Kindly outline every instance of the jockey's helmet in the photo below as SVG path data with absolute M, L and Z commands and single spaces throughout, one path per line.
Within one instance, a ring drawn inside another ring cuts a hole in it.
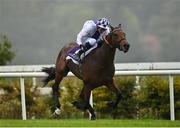
M 107 18 L 102 18 L 98 20 L 97 26 L 98 26 L 104 29 L 108 29 L 107 28 L 109 24 L 109 22 Z

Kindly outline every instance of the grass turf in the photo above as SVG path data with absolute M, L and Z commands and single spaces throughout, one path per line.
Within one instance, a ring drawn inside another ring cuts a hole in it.
M 180 127 L 180 121 L 159 120 L 122 120 L 104 119 L 98 119 L 94 121 L 92 121 L 85 119 L 65 119 L 53 120 L 47 119 L 43 120 L 16 120 L 10 119 L 12 120 L 6 119 L 1 119 L 0 122 L 0 127 Z

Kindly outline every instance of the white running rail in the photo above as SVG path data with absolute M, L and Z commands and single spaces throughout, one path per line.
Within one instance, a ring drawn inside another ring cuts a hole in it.
M 116 72 L 115 70 L 115 75 L 128 76 L 136 76 L 143 75 L 141 76 L 150 75 L 168 75 L 169 77 L 169 81 L 170 101 L 170 118 L 173 122 L 175 119 L 174 100 L 174 90 L 173 75 L 180 75 L 180 62 L 164 62 L 162 63 L 129 63 L 115 64 Z M 24 77 L 34 77 L 32 78 L 39 77 L 44 77 L 48 75 L 43 72 L 41 72 L 41 69 L 44 67 L 51 67 L 55 65 L 18 65 L 16 66 L 0 66 L 0 77 L 18 77 L 20 78 L 21 94 L 22 114 L 22 119 L 25 120 L 27 119 L 26 114 L 25 94 L 24 83 Z M 73 74 L 71 72 L 67 75 L 69 76 L 73 76 Z M 90 101 L 91 103 L 93 102 L 91 101 Z

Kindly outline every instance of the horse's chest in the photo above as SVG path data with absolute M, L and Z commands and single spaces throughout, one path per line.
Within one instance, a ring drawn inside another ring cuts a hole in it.
M 114 68 L 112 67 L 102 66 L 98 66 L 100 67 L 95 67 L 91 69 L 90 67 L 89 69 L 89 73 L 90 71 L 92 75 L 97 76 L 98 79 L 102 78 L 103 79 L 107 77 L 113 77 L 114 75 Z
M 108 76 L 113 77 L 114 73 L 114 69 L 112 68 L 103 68 L 101 71 L 102 77 L 107 77 Z M 103 73 L 103 74 L 102 75 L 102 73 Z
M 94 83 L 104 83 L 104 81 L 106 81 L 110 79 L 112 79 L 112 78 L 114 75 L 114 70 L 115 72 L 114 65 L 113 63 L 97 63 L 97 61 L 91 61 L 91 63 L 86 63 L 83 68 L 84 69 L 83 72 L 83 76 L 85 80 L 90 81 Z

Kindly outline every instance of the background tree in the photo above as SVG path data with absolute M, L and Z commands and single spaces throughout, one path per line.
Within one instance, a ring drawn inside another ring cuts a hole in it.
M 15 54 L 12 50 L 12 48 L 11 50 L 12 46 L 10 40 L 6 37 L 8 36 L 0 36 L 0 65 L 5 65 L 12 61 L 12 60 L 15 56 Z

